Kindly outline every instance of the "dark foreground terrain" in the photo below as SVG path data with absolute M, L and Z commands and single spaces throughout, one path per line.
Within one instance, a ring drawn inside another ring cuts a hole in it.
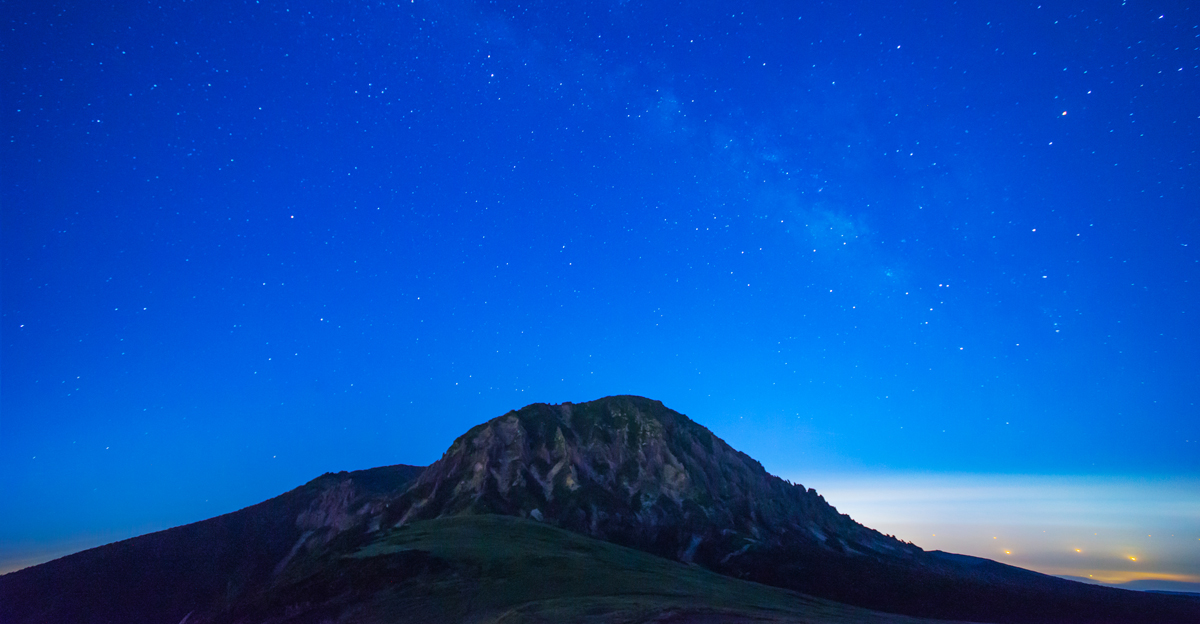
M 0 624 L 184 623 L 501 622 L 917 622 L 919 618 L 1021 624 L 1200 624 L 1200 602 L 1188 597 L 1127 591 L 1078 583 L 974 557 L 928 551 L 862 526 L 832 507 L 813 490 L 779 479 L 690 419 L 648 398 L 621 396 L 581 404 L 531 405 L 476 426 L 454 442 L 441 459 L 429 467 L 395 466 L 324 476 L 269 501 L 220 517 L 100 547 L 0 577 Z
M 519 518 L 500 516 L 466 516 L 422 521 L 388 532 L 352 555 L 340 558 L 265 595 L 261 600 L 212 619 L 202 618 L 188 621 L 288 621 L 419 622 L 589 622 L 610 624 L 650 622 L 695 623 L 917 623 L 925 620 L 875 612 L 728 577 Z
M 197 582 L 207 578 L 218 582 L 228 575 L 186 571 L 196 563 L 193 555 L 180 560 L 177 567 L 167 558 L 154 559 L 153 569 L 166 575 L 148 579 L 147 569 L 108 547 L 82 553 L 88 560 L 69 562 L 71 571 L 87 571 L 82 577 L 71 574 L 61 560 L 8 575 L 0 583 L 0 622 L 142 622 L 323 624 L 327 622 L 384 623 L 581 623 L 762 624 L 783 623 L 840 624 L 919 624 L 933 621 L 877 612 L 729 577 L 521 518 L 490 515 L 454 517 L 422 521 L 380 533 L 344 555 L 344 543 L 299 561 L 293 558 L 283 570 L 269 573 L 269 582 L 239 587 L 236 573 L 227 584 Z

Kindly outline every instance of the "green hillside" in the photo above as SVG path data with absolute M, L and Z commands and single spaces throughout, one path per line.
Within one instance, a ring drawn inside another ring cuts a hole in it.
M 801 622 L 815 624 L 866 624 L 935 622 L 860 609 L 721 575 L 528 520 L 504 516 L 486 515 L 452 517 L 415 523 L 384 534 L 352 555 L 339 557 L 336 561 L 313 562 L 314 575 L 291 579 L 236 615 L 233 620 L 291 622 L 349 621 L 367 623 L 545 623 L 576 622 L 594 624 L 659 622 L 676 624 Z

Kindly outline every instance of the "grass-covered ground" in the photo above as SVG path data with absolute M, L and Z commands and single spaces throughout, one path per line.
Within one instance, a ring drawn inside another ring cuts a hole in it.
M 611 624 L 640 622 L 703 623 L 750 622 L 861 623 L 868 624 L 933 622 L 856 608 L 721 575 L 531 521 L 512 517 L 487 515 L 447 518 L 421 522 L 390 532 L 351 556 L 356 564 L 378 569 L 380 562 L 397 557 L 422 570 L 419 574 L 380 588 L 370 598 L 344 612 L 346 619 L 365 622 L 469 622 L 473 623 L 578 622 Z

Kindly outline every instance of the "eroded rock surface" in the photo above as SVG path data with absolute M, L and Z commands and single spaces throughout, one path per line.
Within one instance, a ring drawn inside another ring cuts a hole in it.
M 726 568 L 749 551 L 804 544 L 848 556 L 869 552 L 909 558 L 921 549 L 866 528 L 838 512 L 814 491 L 768 474 L 758 462 L 734 449 L 705 428 L 654 400 L 620 395 L 582 404 L 534 404 L 483 423 L 456 440 L 441 459 L 429 467 L 391 508 L 389 520 L 395 524 L 448 515 L 494 513 L 530 517 L 599 538 L 719 569 Z

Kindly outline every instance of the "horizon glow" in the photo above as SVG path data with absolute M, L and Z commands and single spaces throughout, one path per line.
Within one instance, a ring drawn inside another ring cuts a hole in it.
M 1109 584 L 1154 580 L 1193 584 L 1189 592 L 1200 588 L 1200 483 L 1196 478 L 1142 478 L 1091 476 L 909 473 L 875 473 L 867 474 L 829 474 L 810 479 L 831 504 L 865 525 L 926 548 L 983 557 L 1056 576 L 1072 576 Z

